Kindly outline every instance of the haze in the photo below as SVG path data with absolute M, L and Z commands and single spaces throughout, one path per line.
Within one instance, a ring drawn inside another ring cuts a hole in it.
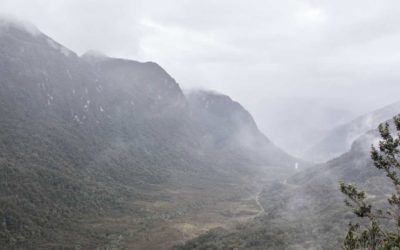
M 148 0 L 0 0 L 0 249 L 94 249 L 181 250 L 222 249 L 254 250 L 263 249 L 400 249 L 400 86 L 397 82 L 400 78 L 400 1 L 316 1 Z
M 305 143 L 302 139 L 296 147 L 290 130 L 295 130 L 297 134 L 313 126 L 328 129 L 342 122 L 350 120 L 358 115 L 398 100 L 400 55 L 400 17 L 398 13 L 400 6 L 398 1 L 230 1 L 198 1 L 176 0 L 172 1 L 72 0 L 34 0 L 30 1 L 14 0 L 0 0 L 0 11 L 2 15 L 18 17 L 32 23 L 48 35 L 80 54 L 90 49 L 98 50 L 110 56 L 129 58 L 141 61 L 155 61 L 167 70 L 183 88 L 190 89 L 195 88 L 210 89 L 227 94 L 244 105 L 254 116 L 262 130 L 276 143 L 293 154 Z M 281 110 L 291 110 L 293 119 L 287 119 L 275 108 L 279 105 Z M 337 112 L 337 116 L 322 116 L 326 110 Z M 308 112 L 310 106 L 314 107 L 320 112 Z M 297 125 L 301 116 L 307 124 Z M 392 91 L 382 91 L 383 87 Z

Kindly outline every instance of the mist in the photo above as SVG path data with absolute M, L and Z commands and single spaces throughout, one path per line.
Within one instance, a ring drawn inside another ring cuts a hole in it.
M 396 181 L 399 155 L 400 105 L 400 47 L 400 3 L 396 1 L 331 1 L 319 0 L 255 1 L 133 0 L 86 0 L 0 0 L 0 248 L 13 249 L 138 249 L 143 250 L 174 249 L 337 249 L 346 244 L 346 228 L 355 221 L 364 227 L 372 216 L 358 216 L 354 207 L 372 203 L 385 210 L 398 201 L 386 203 L 400 181 Z M 368 192 L 357 195 L 355 204 L 344 203 L 343 181 Z M 391 230 L 396 224 L 378 219 L 382 230 Z M 388 131 L 378 125 L 387 122 L 391 127 Z M 378 236 L 382 244 L 386 233 Z
M 37 1 L 1 0 L 0 9 L 3 14 L 17 16 L 36 25 L 41 30 L 61 43 L 80 54 L 92 49 L 100 51 L 110 56 L 128 58 L 141 61 L 156 61 L 175 77 L 183 88 L 200 88 L 211 89 L 231 96 L 247 107 L 261 125 L 261 129 L 285 149 L 291 144 L 290 139 L 284 139 L 285 131 L 296 129 L 301 132 L 307 130 L 310 124 L 294 128 L 278 115 L 267 111 L 274 105 L 286 105 L 296 112 L 304 114 L 305 120 L 312 120 L 302 106 L 298 106 L 291 100 L 306 100 L 322 110 L 328 109 L 345 110 L 355 116 L 397 101 L 397 93 L 400 89 L 398 67 L 400 50 L 397 45 L 400 41 L 397 9 L 400 4 L 395 1 L 337 1 L 333 2 L 327 1 L 252 1 L 248 2 L 216 1 L 210 3 L 190 1 Z M 315 125 L 324 128 L 328 117 Z M 287 149 L 296 153 L 299 146 Z M 349 120 L 348 115 L 337 119 Z M 388 87 L 393 91 L 380 91 Z M 283 129 L 277 131 L 280 125 Z

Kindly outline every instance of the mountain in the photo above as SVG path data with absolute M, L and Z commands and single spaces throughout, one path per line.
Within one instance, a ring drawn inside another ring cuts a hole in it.
M 293 159 L 286 153 L 274 145 L 259 129 L 250 113 L 246 110 L 238 103 L 232 100 L 228 96 L 208 91 L 198 91 L 188 92 L 187 97 L 193 119 L 206 130 L 211 132 L 213 140 L 211 143 L 219 148 L 231 148 L 240 145 L 243 147 L 238 154 L 252 155 L 252 159 L 258 159 L 263 162 L 267 162 L 270 165 L 285 165 L 293 168 Z M 296 162 L 302 162 L 300 159 Z
M 359 117 L 348 123 L 339 126 L 333 129 L 320 141 L 308 149 L 302 156 L 304 158 L 309 160 L 322 162 L 339 156 L 349 150 L 352 144 L 358 137 L 375 128 L 383 121 L 387 120 L 398 114 L 400 109 L 400 102 L 397 102 Z
M 0 21 L 0 246 L 5 249 L 94 249 L 98 247 L 111 248 L 160 249 L 188 240 L 216 225 L 253 216 L 259 212 L 254 200 L 249 200 L 259 188 L 260 179 L 272 178 L 270 172 L 289 174 L 298 160 L 284 153 L 259 131 L 251 115 L 238 103 L 223 95 L 207 92 L 196 92 L 186 96 L 173 78 L 157 64 L 152 62 L 143 63 L 130 60 L 114 58 L 92 52 L 79 56 L 39 31 L 6 21 Z M 244 208 L 237 211 L 229 208 L 241 203 Z

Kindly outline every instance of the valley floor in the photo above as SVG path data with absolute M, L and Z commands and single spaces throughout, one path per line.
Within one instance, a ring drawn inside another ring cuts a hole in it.
M 144 216 L 117 214 L 87 223 L 87 230 L 102 234 L 106 240 L 106 245 L 100 249 L 169 249 L 173 246 L 182 244 L 215 228 L 232 229 L 248 222 L 254 218 L 263 215 L 265 211 L 259 200 L 264 185 L 276 181 L 284 180 L 285 173 L 280 177 L 271 178 L 269 173 L 275 169 L 274 167 L 265 167 L 263 175 L 256 177 L 245 177 L 234 182 L 220 183 L 198 183 L 190 187 L 183 187 L 171 186 L 163 189 L 162 194 L 158 193 L 158 200 L 131 202 L 131 207 L 140 208 Z

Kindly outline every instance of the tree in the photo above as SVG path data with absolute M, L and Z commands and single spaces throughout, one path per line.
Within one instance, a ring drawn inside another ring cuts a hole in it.
M 400 115 L 393 118 L 394 123 L 397 135 L 394 136 L 390 129 L 389 123 L 384 123 L 379 126 L 379 131 L 381 138 L 378 148 L 372 145 L 371 154 L 371 158 L 376 168 L 383 171 L 388 178 L 387 180 L 393 185 L 394 191 L 387 200 L 388 204 L 382 209 L 377 209 L 368 203 L 366 193 L 358 190 L 355 185 L 342 183 L 340 185 L 341 192 L 346 195 L 347 199 L 345 201 L 346 205 L 353 209 L 354 214 L 363 219 L 361 225 L 357 223 L 355 224 L 350 223 L 347 235 L 344 241 L 343 249 L 359 249 L 363 248 L 368 249 L 395 249 L 400 250 L 400 147 Z

